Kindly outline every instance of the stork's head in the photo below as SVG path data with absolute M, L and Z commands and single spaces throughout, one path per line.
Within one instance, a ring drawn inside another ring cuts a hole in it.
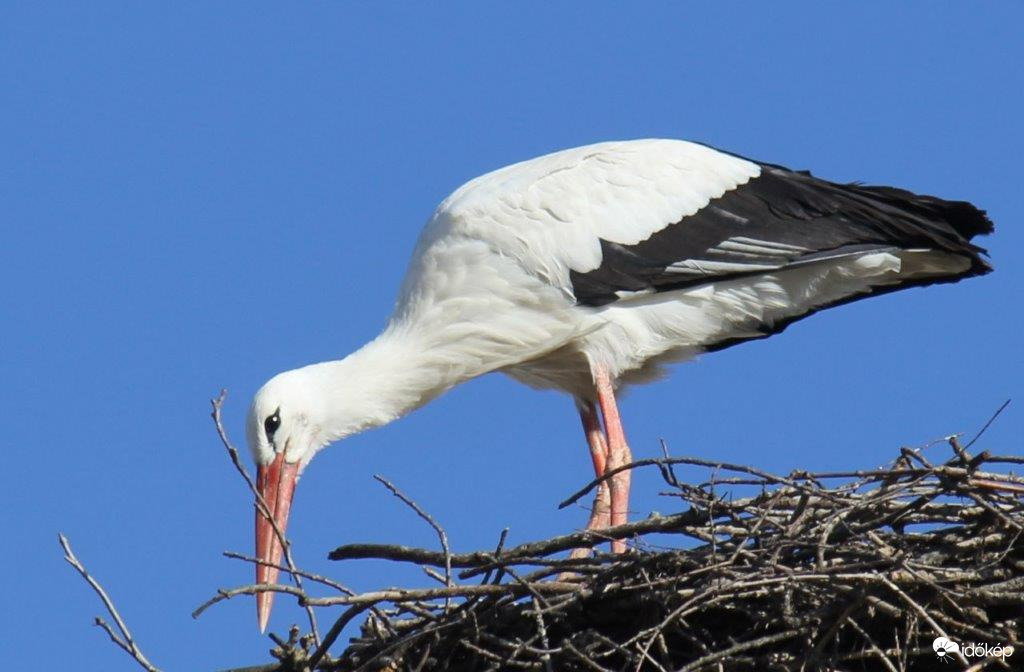
M 317 450 L 323 446 L 318 400 L 310 394 L 309 376 L 300 370 L 283 373 L 271 379 L 257 393 L 251 406 L 247 423 L 247 439 L 257 467 L 257 487 L 273 520 L 273 524 L 258 508 L 256 514 L 256 556 L 260 561 L 274 565 L 281 565 L 283 548 L 274 526 L 283 534 L 286 528 L 292 499 L 298 478 Z M 258 619 L 261 632 L 265 630 L 273 601 L 274 592 L 264 592 L 257 596 Z M 258 564 L 256 570 L 256 583 L 276 583 L 280 571 L 274 567 Z
M 281 565 L 283 548 L 274 527 L 284 533 L 297 480 L 317 451 L 332 442 L 389 422 L 422 403 L 429 397 L 423 393 L 421 379 L 430 369 L 410 365 L 407 350 L 398 350 L 390 341 L 379 339 L 341 360 L 311 365 L 279 374 L 267 382 L 255 396 L 248 417 L 247 436 L 257 469 L 257 487 L 270 513 L 269 519 L 258 509 L 256 515 L 256 556 L 264 565 L 257 564 L 257 583 L 276 583 L 280 571 L 270 565 Z M 274 592 L 264 592 L 257 596 L 259 624 L 263 632 L 269 618 Z M 398 376 L 408 368 L 415 372 L 414 384 L 409 382 L 409 376 Z M 436 379 L 427 375 L 428 383 Z

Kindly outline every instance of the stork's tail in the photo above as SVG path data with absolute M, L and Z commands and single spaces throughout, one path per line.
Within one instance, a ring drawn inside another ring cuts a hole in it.
M 921 195 L 893 187 L 848 185 L 849 188 L 889 209 L 896 209 L 906 216 L 912 217 L 919 227 L 927 232 L 937 248 L 963 255 L 971 260 L 971 267 L 962 277 L 986 274 L 994 270 L 987 259 L 987 250 L 970 242 L 975 237 L 989 234 L 994 231 L 994 225 L 985 212 L 967 201 L 950 201 L 927 195 Z

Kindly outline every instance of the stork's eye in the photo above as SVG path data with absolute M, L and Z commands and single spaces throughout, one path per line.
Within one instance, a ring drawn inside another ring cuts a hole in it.
M 281 423 L 279 412 L 276 412 L 272 415 L 267 417 L 264 422 L 264 428 L 268 441 L 273 441 L 274 434 L 279 427 Z

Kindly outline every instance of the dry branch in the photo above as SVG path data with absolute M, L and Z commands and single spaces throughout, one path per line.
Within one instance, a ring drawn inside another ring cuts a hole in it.
M 145 656 L 139 648 L 126 624 L 103 587 L 87 570 L 75 555 L 67 538 L 62 534 L 58 534 L 59 542 L 63 550 L 65 559 L 97 594 L 117 627 L 117 632 L 101 617 L 95 617 L 94 623 L 105 631 L 113 643 L 130 655 L 141 666 L 148 672 L 161 672 Z

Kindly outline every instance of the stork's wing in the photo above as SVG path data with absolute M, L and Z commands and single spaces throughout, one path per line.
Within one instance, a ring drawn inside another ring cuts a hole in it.
M 961 276 L 976 275 L 992 269 L 980 255 L 985 251 L 969 242 L 972 236 L 991 232 L 992 225 L 983 212 L 966 202 L 943 200 L 893 188 L 836 184 L 771 164 L 760 164 L 760 175 L 714 199 L 697 212 L 668 225 L 639 243 L 627 244 L 601 238 L 602 260 L 599 267 L 583 272 L 573 270 L 570 276 L 577 302 L 587 305 L 603 305 L 629 295 L 670 290 L 883 250 L 942 250 L 970 258 L 970 266 Z
M 601 306 L 634 294 L 664 291 L 879 250 L 900 249 L 939 249 L 969 258 L 969 269 L 959 276 L 985 273 L 989 267 L 969 238 L 992 230 L 986 215 L 968 203 L 946 201 L 891 188 L 836 184 L 770 164 L 759 163 L 690 142 L 656 139 L 605 143 L 562 151 L 497 170 L 467 183 L 443 202 L 423 232 L 413 265 L 439 265 L 443 250 L 459 241 L 478 241 L 503 258 L 515 260 L 521 269 L 555 287 L 580 305 Z

